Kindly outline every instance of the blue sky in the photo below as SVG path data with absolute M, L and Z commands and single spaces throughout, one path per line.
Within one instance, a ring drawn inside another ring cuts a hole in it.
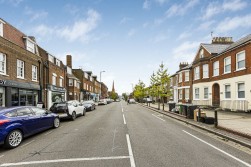
M 91 71 L 99 77 L 100 71 L 106 70 L 102 75 L 102 79 L 111 91 L 113 79 L 115 83 L 115 90 L 120 94 L 124 92 L 130 92 L 133 85 L 137 84 L 139 79 L 143 81 L 146 85 L 149 85 L 151 74 L 158 69 L 159 64 L 163 62 L 168 69 L 169 74 L 174 74 L 178 69 L 179 62 L 187 62 L 191 63 L 198 49 L 200 43 L 211 43 L 211 32 L 213 32 L 213 36 L 224 36 L 233 37 L 234 42 L 235 41 L 251 33 L 251 21 L 250 0 L 219 0 L 217 1 L 197 0 L 92 0 L 5 0 L 0 0 L 0 17 L 29 36 L 35 36 L 38 44 L 50 53 L 65 62 L 65 56 L 70 53 L 73 57 L 73 68 L 82 68 L 87 71 Z

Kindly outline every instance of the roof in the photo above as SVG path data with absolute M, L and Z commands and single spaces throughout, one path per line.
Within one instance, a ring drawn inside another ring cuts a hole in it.
M 238 47 L 238 46 L 243 44 L 249 41 L 251 41 L 251 34 L 250 34 L 246 36 L 233 43 L 228 47 L 222 51 L 219 55 L 220 55 L 236 47 Z
M 75 75 L 71 74 L 67 74 L 67 77 L 73 79 L 79 80 Z
M 210 54 L 217 53 L 217 54 L 221 52 L 230 46 L 230 44 L 201 44 L 201 46 L 203 46 Z

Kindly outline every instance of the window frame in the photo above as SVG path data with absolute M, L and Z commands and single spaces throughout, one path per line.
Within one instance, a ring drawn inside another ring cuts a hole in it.
M 0 36 L 3 37 L 3 23 L 4 25 L 3 21 L 2 23 L 0 19 Z
M 219 66 L 219 61 L 215 61 L 214 63 L 213 61 L 213 77 L 219 76 Z M 216 68 L 215 65 L 217 62 L 218 66 Z M 216 75 L 216 71 L 218 71 L 217 73 L 218 75 Z
M 194 100 L 199 100 L 200 99 L 199 96 L 199 88 L 194 88 Z M 198 90 L 198 94 L 195 93 L 197 93 L 196 90 Z M 198 95 L 198 97 L 195 96 Z
M 182 100 L 183 98 L 183 91 L 184 90 L 180 89 L 178 91 L 179 100 Z
M 187 100 L 191 99 L 189 97 L 190 92 L 190 88 L 185 88 L 185 99 Z M 188 89 L 188 93 L 187 91 Z M 188 96 L 187 97 L 187 95 L 188 95 Z
M 240 100 L 244 100 L 246 96 L 245 87 L 245 83 L 243 82 L 238 82 L 237 85 L 237 99 Z M 244 97 L 239 97 L 239 91 L 240 93 L 239 88 L 239 84 L 244 84 L 244 91 L 241 92 L 244 92 Z
M 182 81 L 182 71 L 181 73 L 180 71 L 178 79 L 179 78 L 178 80 L 180 84 Z
M 68 83 L 69 81 L 69 86 L 73 86 L 74 85 L 73 82 L 74 82 L 73 79 L 69 79 Z
M 200 68 L 199 67 L 201 66 L 198 66 L 194 68 L 194 80 L 199 80 L 200 78 Z
M 246 69 L 246 58 L 245 49 L 244 51 L 238 52 L 236 55 L 236 71 L 240 71 L 241 70 Z M 238 60 L 238 56 L 242 54 L 243 52 L 244 54 L 244 60 L 242 60 L 240 61 L 244 61 L 244 67 L 240 68 L 238 66 L 238 62 L 241 62 L 239 61 Z
M 56 87 L 57 83 L 57 74 L 53 73 L 52 76 L 52 85 L 55 85 Z
M 231 99 L 231 86 L 230 84 L 225 84 L 224 87 L 224 99 L 228 100 Z M 226 86 L 229 86 L 229 92 L 227 92 Z M 229 93 L 230 95 L 230 97 L 228 97 L 227 98 L 226 93 Z
M 204 96 L 203 94 L 204 100 L 208 100 L 209 98 L 209 87 L 204 87 L 203 91 L 204 89 Z M 205 89 L 207 89 L 207 94 L 205 94 Z M 206 96 L 205 97 L 205 95 L 206 95 Z
M 202 68 L 203 72 L 203 79 L 208 78 L 209 78 L 209 65 L 207 64 L 203 64 Z M 207 65 L 207 70 L 206 71 L 204 70 L 205 68 L 203 67 L 206 67 Z M 206 72 L 207 76 L 205 76 L 205 72 Z
M 224 58 L 224 74 L 232 73 L 231 72 L 231 56 L 227 56 L 229 57 Z M 228 71 L 226 71 L 226 66 L 230 66 L 230 70 Z M 229 59 L 230 59 L 230 63 L 228 64 L 226 64 L 226 60 Z
M 38 81 L 38 69 L 37 66 L 34 65 L 32 65 L 32 81 Z M 35 75 L 34 75 L 34 72 L 35 72 Z M 35 76 L 35 77 L 34 77 Z
M 188 82 L 189 81 L 189 77 L 190 77 L 189 71 L 185 71 L 185 82 Z M 187 76 L 187 74 L 188 74 L 188 75 Z
M 2 75 L 6 75 L 6 66 L 7 60 L 6 62 L 7 58 L 6 54 L 2 53 L 0 53 L 0 55 L 4 56 L 3 57 L 3 61 L 0 61 L 0 64 L 3 64 L 2 68 L 4 68 L 4 70 L 2 71 L 0 71 L 1 76 Z M 1 22 L 0 21 L 0 23 L 1 23 Z
M 22 79 L 24 79 L 25 69 L 25 62 L 19 59 L 17 59 L 17 78 Z M 19 67 L 20 63 L 22 65 L 23 66 Z M 19 73 L 19 68 L 21 70 L 20 72 L 20 76 Z

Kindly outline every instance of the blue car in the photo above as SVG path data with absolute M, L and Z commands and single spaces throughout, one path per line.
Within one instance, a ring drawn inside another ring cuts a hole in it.
M 17 106 L 19 107 L 4 108 L 0 108 L 0 145 L 5 144 L 3 145 L 7 148 L 14 148 L 19 146 L 24 138 L 26 137 L 37 133 L 53 127 L 58 128 L 60 124 L 60 121 L 58 115 L 50 112 L 43 109 L 31 106 Z

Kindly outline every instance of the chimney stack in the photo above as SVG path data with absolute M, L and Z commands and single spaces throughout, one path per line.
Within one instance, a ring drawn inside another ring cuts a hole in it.
M 185 67 L 188 66 L 188 62 L 182 62 L 179 64 L 179 68 L 180 70 Z
M 71 55 L 67 55 L 66 59 L 67 57 L 66 61 L 68 61 L 66 63 L 68 67 L 72 68 L 72 56 Z

